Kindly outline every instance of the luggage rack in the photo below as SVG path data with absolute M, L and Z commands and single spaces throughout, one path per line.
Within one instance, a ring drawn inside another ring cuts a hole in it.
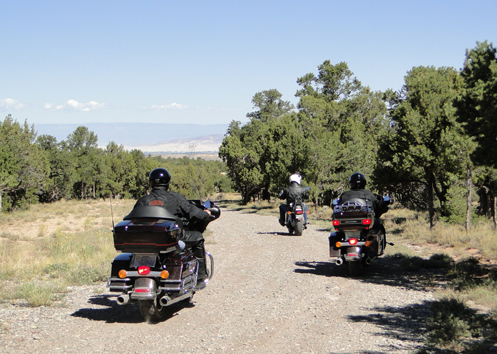
M 374 212 L 373 208 L 367 200 L 361 199 L 354 199 L 334 206 L 332 217 L 333 226 L 334 226 L 336 230 L 350 230 L 367 229 L 371 228 L 374 222 Z

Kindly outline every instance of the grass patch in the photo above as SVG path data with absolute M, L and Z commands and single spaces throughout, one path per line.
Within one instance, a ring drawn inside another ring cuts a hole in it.
M 18 303 L 30 306 L 48 306 L 57 302 L 61 297 L 67 287 L 104 282 L 109 275 L 111 262 L 118 252 L 114 248 L 111 230 L 112 220 L 109 203 L 95 201 L 89 202 L 62 201 L 54 204 L 33 206 L 30 211 L 10 214 L 0 220 L 0 225 L 39 223 L 37 237 L 23 240 L 5 231 L 0 236 L 0 278 L 2 284 L 0 294 L 0 302 L 10 302 L 14 300 Z M 120 221 L 132 208 L 134 201 L 116 201 L 112 207 L 116 222 Z M 70 230 L 66 220 L 69 215 L 84 215 L 79 231 Z M 51 220 L 52 225 L 60 225 L 53 233 L 48 233 L 47 220 Z M 99 219 L 92 215 L 105 215 Z M 108 228 L 101 226 L 107 224 Z

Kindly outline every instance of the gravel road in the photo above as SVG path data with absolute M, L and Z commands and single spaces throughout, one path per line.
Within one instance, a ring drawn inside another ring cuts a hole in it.
M 215 274 L 206 289 L 198 292 L 189 307 L 172 307 L 166 319 L 157 323 L 143 322 L 136 305 L 118 306 L 115 302 L 116 294 L 107 291 L 105 284 L 74 288 L 67 296 L 65 306 L 32 308 L 4 305 L 0 309 L 0 352 L 5 353 L 275 353 L 409 353 L 421 345 L 421 335 L 427 313 L 426 302 L 432 301 L 432 294 L 416 284 L 387 258 L 377 260 L 358 278 L 349 278 L 346 266 L 338 267 L 329 260 L 327 237 L 330 231 L 309 226 L 302 236 L 289 236 L 274 216 L 263 216 L 240 211 L 223 209 L 221 217 L 208 226 L 212 233 L 207 238 L 207 250 L 215 257 Z

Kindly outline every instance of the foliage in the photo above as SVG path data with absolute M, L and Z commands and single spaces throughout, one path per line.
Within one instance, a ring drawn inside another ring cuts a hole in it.
M 265 193 L 277 194 L 279 190 L 287 184 L 288 176 L 297 172 L 303 176 L 304 180 L 311 188 L 312 199 L 321 204 L 329 204 L 332 197 L 345 188 L 346 182 L 352 171 L 358 170 L 369 173 L 374 165 L 378 145 L 376 136 L 386 127 L 384 117 L 386 109 L 379 93 L 373 93 L 356 79 L 345 63 L 332 65 L 328 60 L 318 67 L 319 72 L 317 76 L 311 73 L 296 80 L 301 87 L 297 94 L 300 99 L 297 112 L 291 111 L 292 106 L 281 99 L 281 94 L 275 90 L 264 91 L 256 94 L 252 100 L 257 110 L 246 115 L 252 120 L 242 127 L 240 122 L 232 122 L 220 149 L 219 154 L 227 164 L 230 176 L 233 180 L 245 203 Z
M 450 68 L 416 67 L 409 72 L 405 79 L 405 85 L 402 92 L 390 102 L 391 110 L 392 127 L 384 137 L 375 174 L 376 181 L 394 194 L 402 204 L 422 210 L 430 210 L 430 226 L 434 223 L 435 208 L 434 201 L 436 197 L 440 205 L 439 210 L 445 216 L 447 209 L 448 192 L 451 186 L 451 176 L 456 175 L 467 166 L 468 146 L 456 119 L 453 101 L 457 96 L 461 85 L 457 71 Z
M 49 203 L 64 199 L 131 198 L 139 198 L 148 191 L 148 174 L 153 168 L 160 167 L 168 168 L 173 176 L 172 188 L 190 198 L 204 199 L 214 192 L 232 192 L 232 183 L 226 175 L 226 166 L 220 161 L 205 161 L 200 159 L 194 160 L 189 158 L 177 159 L 147 156 L 138 150 L 126 151 L 123 146 L 110 141 L 104 150 L 97 147 L 98 137 L 86 127 L 80 126 L 63 141 L 58 143 L 54 136 L 44 135 L 37 138 L 34 126 L 29 127 L 26 121 L 22 126 L 9 115 L 0 125 L 0 201 L 3 211 L 12 211 L 26 208 L 28 204 L 40 202 Z

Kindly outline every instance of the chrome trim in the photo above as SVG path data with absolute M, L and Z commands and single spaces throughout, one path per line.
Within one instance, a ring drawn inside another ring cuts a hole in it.
M 355 244 L 353 245 L 346 241 L 337 241 L 341 243 L 341 247 L 349 247 L 364 246 L 365 244 L 365 242 L 363 241 L 359 242 L 359 241 Z

